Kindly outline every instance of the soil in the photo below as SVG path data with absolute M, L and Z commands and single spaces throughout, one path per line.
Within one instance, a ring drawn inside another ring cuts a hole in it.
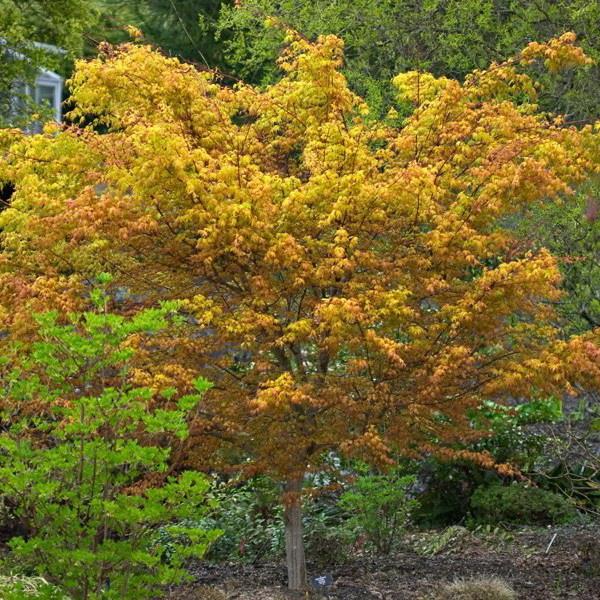
M 425 600 L 434 599 L 436 590 L 446 582 L 476 576 L 494 576 L 502 578 L 516 591 L 518 598 L 529 600 L 600 600 L 600 527 L 566 527 L 538 530 L 529 529 L 508 533 L 501 531 L 475 534 L 456 527 L 456 535 L 442 537 L 444 532 L 415 534 L 405 540 L 403 550 L 386 557 L 358 555 L 338 566 L 309 568 L 312 577 L 327 575 L 331 583 L 317 593 L 301 594 L 301 598 L 337 600 L 397 600 L 406 599 Z M 173 589 L 165 598 L 172 600 L 283 600 L 292 597 L 285 590 L 285 568 L 283 564 L 239 565 L 198 563 L 191 568 L 195 583 Z M 449 537 L 450 541 L 441 548 L 439 540 Z

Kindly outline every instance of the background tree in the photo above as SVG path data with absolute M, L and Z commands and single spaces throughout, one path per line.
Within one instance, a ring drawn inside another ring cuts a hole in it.
M 271 83 L 280 75 L 274 67 L 274 60 L 282 48 L 284 33 L 265 26 L 266 16 L 276 16 L 311 39 L 321 34 L 334 34 L 344 38 L 346 63 L 344 69 L 352 88 L 366 99 L 372 108 L 383 110 L 394 100 L 388 83 L 397 73 L 417 69 L 461 80 L 472 71 L 514 54 L 532 40 L 547 40 L 568 31 L 574 31 L 588 54 L 595 59 L 600 58 L 600 4 L 584 0 L 543 0 L 532 2 L 520 0 L 435 0 L 426 2 L 411 0 L 318 0 L 308 3 L 301 0 L 242 0 L 233 6 L 223 5 L 218 30 L 227 36 L 222 42 L 229 66 L 248 82 Z M 600 108 L 596 87 L 598 67 L 594 65 L 592 73 L 569 71 L 549 84 L 541 98 L 544 107 L 576 119 L 597 118 Z
M 341 74 L 342 43 L 330 35 L 313 45 L 290 32 L 288 49 L 280 61 L 284 78 L 262 91 L 242 84 L 233 89 L 214 82 L 209 75 L 141 46 L 106 47 L 99 59 L 80 64 L 73 79 L 74 117 L 94 114 L 94 122 L 30 137 L 5 132 L 2 172 L 16 185 L 13 203 L 1 216 L 0 295 L 3 323 L 12 337 L 28 335 L 31 311 L 50 306 L 66 311 L 86 302 L 87 281 L 102 268 L 115 273 L 114 297 L 124 311 L 170 298 L 183 299 L 189 328 L 179 339 L 154 337 L 152 355 L 139 373 L 140 384 L 159 389 L 168 384 L 185 391 L 199 370 L 215 382 L 194 419 L 185 464 L 202 468 L 211 463 L 251 473 L 264 472 L 283 482 L 289 585 L 296 590 L 306 584 L 301 521 L 301 495 L 305 473 L 317 469 L 325 452 L 339 452 L 385 466 L 398 454 L 414 456 L 425 450 L 439 455 L 472 457 L 491 467 L 492 459 L 459 450 L 475 435 L 466 412 L 486 398 L 543 396 L 569 387 L 576 377 L 585 386 L 599 385 L 598 350 L 592 333 L 565 341 L 555 327 L 553 301 L 559 298 L 557 263 L 547 251 L 529 246 L 500 224 L 524 207 L 565 199 L 598 165 L 598 136 L 591 127 L 579 129 L 536 112 L 534 82 L 522 71 L 542 60 L 551 71 L 588 62 L 570 34 L 546 44 L 531 44 L 515 59 L 472 74 L 464 83 L 415 72 L 400 74 L 393 82 L 401 101 L 415 106 L 408 118 L 374 119 Z
M 215 39 L 215 31 L 221 6 L 229 3 L 219 0 L 134 0 L 98 0 L 99 6 L 102 16 L 99 26 L 94 35 L 102 39 L 106 38 L 113 42 L 124 41 L 123 25 L 135 25 L 143 32 L 146 39 L 159 47 L 168 54 L 212 68 L 221 66 L 223 61 L 222 46 Z
M 552 204 L 535 211 L 531 211 L 521 217 L 517 226 L 524 237 L 530 239 L 535 245 L 548 247 L 561 263 L 563 278 L 563 288 L 567 292 L 561 299 L 559 304 L 562 325 L 567 332 L 579 332 L 600 327 L 600 260 L 600 204 L 598 198 L 598 184 L 594 182 L 581 190 L 576 203 L 565 204 Z

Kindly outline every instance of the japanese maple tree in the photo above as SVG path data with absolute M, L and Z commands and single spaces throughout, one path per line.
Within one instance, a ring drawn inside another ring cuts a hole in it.
M 305 473 L 318 468 L 325 452 L 340 452 L 385 465 L 397 455 L 428 451 L 452 456 L 473 434 L 467 411 L 489 397 L 538 396 L 566 389 L 575 381 L 594 386 L 600 382 L 597 331 L 567 341 L 554 326 L 552 300 L 557 299 L 559 275 L 555 260 L 546 250 L 535 252 L 519 243 L 505 224 L 509 217 L 538 202 L 567 201 L 572 189 L 598 168 L 598 136 L 592 126 L 578 129 L 535 109 L 536 86 L 524 69 L 536 60 L 553 70 L 587 63 L 570 34 L 545 44 L 530 44 L 518 57 L 473 74 L 462 83 L 417 72 L 402 73 L 393 81 L 406 119 L 393 112 L 376 121 L 362 100 L 350 92 L 339 70 L 343 59 L 342 42 L 331 35 L 311 44 L 290 32 L 288 49 L 279 61 L 286 76 L 265 90 L 228 82 L 141 45 L 107 46 L 96 60 L 80 63 L 72 81 L 74 124 L 27 138 L 15 132 L 3 133 L 5 162 L 0 175 L 16 184 L 11 206 L 1 214 L 0 297 L 4 325 L 13 337 L 28 334 L 31 310 L 76 308 L 85 303 L 88 283 L 100 270 L 115 274 L 115 311 L 174 298 L 183 301 L 189 320 L 185 336 L 157 338 L 152 348 L 140 348 L 139 383 L 151 387 L 188 387 L 199 370 L 215 384 L 197 411 L 184 461 L 202 469 L 209 461 L 274 476 L 284 483 L 289 586 L 296 590 L 306 585 L 300 499 Z

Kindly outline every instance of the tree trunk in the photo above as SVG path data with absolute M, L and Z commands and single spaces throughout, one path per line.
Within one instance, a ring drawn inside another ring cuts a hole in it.
M 303 477 L 287 480 L 285 487 L 285 508 L 284 512 L 285 524 L 286 557 L 288 574 L 288 588 L 291 590 L 305 590 L 307 586 L 307 579 L 303 536 L 301 494 Z

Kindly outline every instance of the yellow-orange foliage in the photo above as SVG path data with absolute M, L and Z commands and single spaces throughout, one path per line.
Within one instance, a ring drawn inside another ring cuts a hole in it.
M 554 258 L 546 251 L 533 252 L 519 244 L 503 221 L 527 207 L 572 194 L 572 187 L 597 169 L 598 136 L 592 125 L 579 130 L 535 111 L 535 86 L 523 66 L 541 59 L 553 70 L 587 62 L 569 34 L 547 44 L 531 44 L 520 57 L 473 74 L 464 84 L 419 73 L 400 74 L 394 81 L 399 97 L 414 104 L 413 114 L 400 124 L 397 115 L 375 121 L 362 100 L 350 92 L 340 71 L 343 43 L 332 35 L 312 45 L 290 33 L 289 47 L 281 59 L 284 79 L 264 90 L 220 84 L 220 80 L 139 44 L 106 49 L 96 60 L 79 63 L 72 82 L 75 126 L 50 127 L 39 137 L 3 131 L 4 159 L 1 176 L 17 184 L 11 207 L 1 214 L 0 301 L 4 326 L 15 336 L 27 335 L 31 312 L 57 306 L 66 311 L 84 302 L 87 283 L 100 271 L 110 271 L 127 296 L 114 306 L 123 310 L 169 298 L 183 299 L 190 318 L 186 332 L 156 342 L 161 357 L 141 366 L 138 377 L 153 386 L 186 385 L 200 369 L 215 383 L 194 423 L 192 456 L 217 456 L 285 477 L 311 469 L 325 450 L 337 449 L 387 464 L 395 453 L 447 446 L 470 437 L 465 411 L 487 397 L 543 395 L 567 388 L 578 373 L 587 386 L 600 383 L 599 351 L 593 337 L 562 341 L 554 325 L 551 301 L 558 297 L 559 274 Z

